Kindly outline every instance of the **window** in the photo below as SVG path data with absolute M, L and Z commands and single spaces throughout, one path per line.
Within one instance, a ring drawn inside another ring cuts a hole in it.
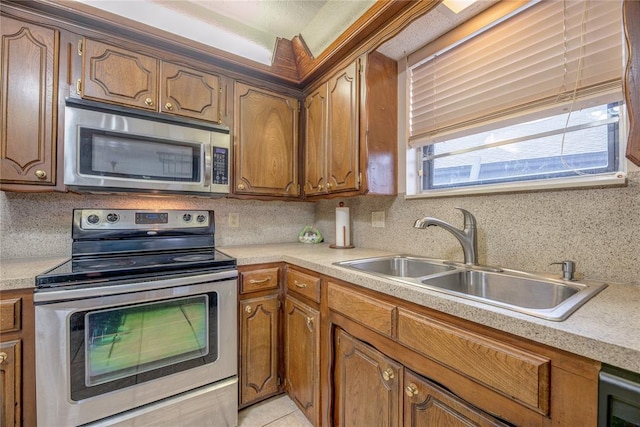
M 458 192 L 504 191 L 550 185 L 563 186 L 603 184 L 603 179 L 619 183 L 625 176 L 619 173 L 621 147 L 624 143 L 624 109 L 622 87 L 622 66 L 623 62 L 621 8 L 620 1 L 555 1 L 534 3 L 508 14 L 500 21 L 440 50 L 408 58 L 409 118 L 409 145 L 414 151 L 419 193 L 440 194 L 454 189 Z

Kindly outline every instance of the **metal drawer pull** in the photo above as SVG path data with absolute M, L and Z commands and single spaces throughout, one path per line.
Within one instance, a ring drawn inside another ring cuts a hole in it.
M 307 327 L 310 331 L 313 331 L 313 318 L 311 317 L 307 317 L 306 319 L 306 323 Z
M 248 282 L 251 284 L 260 284 L 265 283 L 271 280 L 269 279 L 271 278 L 266 278 L 264 279 L 252 279 Z
M 415 384 L 411 383 L 405 388 L 405 392 L 408 397 L 413 397 L 417 395 L 419 390 Z
M 307 286 L 307 284 L 305 283 L 300 283 L 296 280 L 294 280 L 294 285 L 299 288 L 306 288 Z
M 395 375 L 394 376 L 394 371 L 390 368 L 389 368 L 385 370 L 382 375 L 384 380 L 387 381 L 394 379 Z
M 0 364 L 7 360 L 8 358 L 8 357 L 7 353 L 3 352 L 0 352 Z
M 249 305 L 245 307 L 245 311 L 248 313 L 251 313 L 252 311 L 252 307 Z

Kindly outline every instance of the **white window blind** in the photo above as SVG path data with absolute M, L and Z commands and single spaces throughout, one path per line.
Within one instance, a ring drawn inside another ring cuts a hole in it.
M 616 0 L 580 0 L 576 1 L 541 1 L 470 39 L 418 62 L 408 69 L 409 89 L 409 144 L 413 147 L 422 146 L 545 116 L 622 100 L 622 20 L 621 2 Z

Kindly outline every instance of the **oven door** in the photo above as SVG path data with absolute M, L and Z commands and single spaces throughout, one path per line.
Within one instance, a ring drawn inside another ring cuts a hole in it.
M 224 380 L 237 377 L 237 279 L 235 271 L 138 283 L 36 293 L 36 378 L 39 426 L 79 425 L 102 419 Z M 234 386 L 229 393 L 236 393 Z

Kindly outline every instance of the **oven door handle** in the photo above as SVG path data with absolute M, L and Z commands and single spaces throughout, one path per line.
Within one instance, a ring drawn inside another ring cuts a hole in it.
M 156 280 L 139 281 L 129 282 L 123 281 L 117 283 L 105 282 L 98 285 L 90 286 L 82 288 L 71 289 L 63 287 L 58 289 L 46 289 L 44 290 L 36 289 L 34 293 L 34 305 L 104 296 L 168 288 L 208 283 L 233 279 L 237 279 L 238 275 L 237 269 L 231 269 L 217 272 Z

